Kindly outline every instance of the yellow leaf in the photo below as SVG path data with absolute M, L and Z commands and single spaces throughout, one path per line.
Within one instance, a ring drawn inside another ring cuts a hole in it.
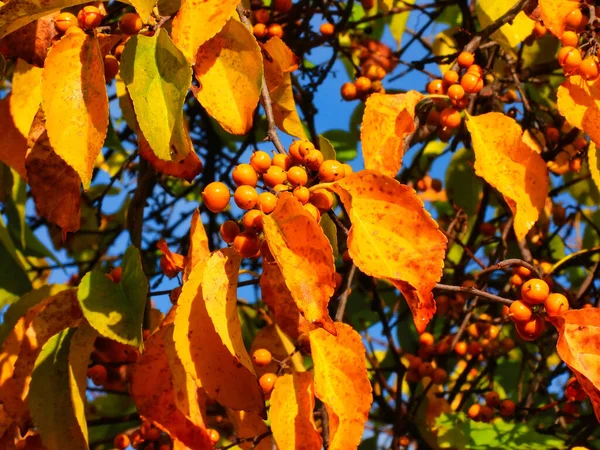
M 0 52 L 4 57 L 5 60 L 15 58 L 19 58 L 37 67 L 43 67 L 45 59 L 51 46 L 53 45 L 58 33 L 55 27 L 54 18 L 60 13 L 56 11 L 52 13 L 39 18 L 18 29 L 4 37 L 0 39 Z M 0 12 L 0 23 L 4 18 Z
M 10 100 L 11 94 L 9 94 L 4 99 L 0 99 L 0 130 L 2 130 L 2 139 L 0 139 L 0 161 L 17 171 L 19 175 L 26 179 L 25 158 L 27 150 L 27 139 L 19 130 L 16 125 L 10 112 Z
M 42 69 L 29 64 L 22 59 L 18 59 L 13 76 L 12 83 L 12 93 L 10 97 L 10 109 L 15 125 L 19 130 L 23 136 L 28 137 L 33 120 L 38 111 L 41 101 L 41 85 Z
M 157 3 L 157 0 L 126 0 L 126 2 L 134 6 L 137 12 L 143 21 L 146 22 L 152 12 L 152 10 Z
M 97 38 L 85 34 L 73 33 L 65 36 L 53 46 L 46 59 L 42 79 L 42 101 L 46 119 L 46 126 L 51 144 L 55 152 L 77 172 L 85 189 L 89 188 L 96 159 L 102 148 L 108 127 L 108 100 L 104 76 L 104 66 Z
M 392 177 L 396 175 L 401 166 L 404 152 L 404 139 L 415 130 L 414 118 L 416 105 L 423 99 L 423 95 L 415 91 L 410 91 L 404 94 L 389 95 L 374 93 L 367 100 L 361 128 L 361 139 L 366 169 L 375 170 Z
M 516 16 L 511 22 L 504 25 L 498 30 L 492 34 L 492 38 L 506 47 L 510 49 L 515 47 L 522 42 L 532 33 L 534 26 L 534 21 L 529 18 L 522 10 Z M 500 2 L 496 0 L 479 0 L 476 4 L 476 14 L 482 28 L 486 28 L 506 13 L 513 5 L 508 2 Z
M 233 424 L 235 430 L 235 434 L 238 439 L 246 439 L 247 441 L 240 443 L 239 447 L 244 450 L 272 450 L 273 446 L 273 440 L 271 435 L 267 435 L 268 429 L 261 417 L 255 413 L 243 411 L 234 411 L 227 408 L 227 415 L 229 419 Z M 251 441 L 260 436 L 264 436 L 256 445 Z
M 566 17 L 570 12 L 579 7 L 579 0 L 539 0 L 538 3 L 542 19 L 544 24 L 551 33 L 560 38 L 564 31 L 566 23 Z
M 326 405 L 330 420 L 329 433 L 329 450 L 357 448 L 361 440 L 373 399 L 371 386 L 367 374 L 365 351 L 361 336 L 347 324 L 336 322 L 337 336 L 328 333 L 321 329 L 310 331 L 310 342 L 314 365 L 314 380 L 316 396 Z
M 432 45 L 433 52 L 436 57 L 439 57 L 454 54 L 460 50 L 458 45 L 453 36 L 459 31 L 455 27 L 451 27 L 437 34 Z M 441 74 L 443 74 L 451 68 L 452 64 L 452 59 L 437 63 Z
M 288 338 L 277 324 L 269 324 L 260 330 L 256 335 L 252 343 L 250 353 L 258 349 L 266 349 L 270 352 L 274 359 L 266 366 L 256 367 L 256 371 L 258 378 L 265 373 L 277 373 L 279 366 L 276 360 L 281 361 L 285 360 L 295 351 L 295 347 L 291 340 Z M 303 363 L 302 353 L 296 352 L 292 358 L 288 362 L 288 368 L 285 373 L 289 373 L 292 369 L 298 372 L 303 372 L 306 370 Z
M 524 142 L 522 129 L 515 120 L 501 113 L 488 113 L 478 116 L 471 116 L 467 114 L 467 128 L 471 134 L 473 147 L 476 156 L 475 167 L 476 174 L 482 177 L 502 194 L 514 215 L 514 230 L 519 241 L 523 239 L 536 222 L 543 207 L 548 193 L 548 170 L 542 157 Z
M 217 250 L 206 260 L 195 266 L 183 288 L 179 298 L 175 322 L 174 338 L 177 352 L 187 372 L 193 377 L 197 384 L 205 389 L 208 395 L 224 406 L 234 409 L 264 413 L 264 401 L 262 391 L 256 378 L 251 360 L 243 344 L 241 325 L 237 312 L 237 281 L 240 262 L 240 258 L 233 249 Z
M 312 216 L 291 193 L 282 193 L 279 197 L 275 210 L 269 215 L 263 214 L 264 233 L 269 249 L 278 265 L 293 299 L 306 320 L 311 323 L 322 327 L 332 333 L 336 333 L 332 321 L 328 314 L 327 306 L 335 288 L 334 275 L 335 271 L 332 248 L 322 229 Z
M 591 176 L 598 189 L 600 190 L 600 162 L 598 156 L 598 149 L 596 145 L 591 141 L 587 152 L 588 156 L 588 164 Z
M 596 145 L 600 145 L 600 84 L 597 82 L 588 82 L 584 80 L 579 76 L 571 76 L 560 85 L 557 92 L 557 106 L 559 111 L 571 125 L 585 131 Z
M 303 139 L 307 139 L 306 133 L 299 116 L 297 112 L 293 93 L 290 72 L 296 69 L 298 65 L 298 59 L 291 51 L 283 41 L 277 37 L 273 37 L 263 45 L 263 50 L 270 56 L 263 58 L 266 82 L 270 92 L 272 102 L 274 116 L 277 127 L 283 131 L 293 136 Z
M 403 294 L 412 312 L 415 325 L 418 331 L 422 332 L 435 312 L 432 290 L 442 276 L 447 240 L 427 211 L 413 189 L 400 183 L 393 178 L 371 171 L 364 170 L 332 184 L 329 188 L 339 195 L 352 223 L 348 239 L 349 254 L 359 269 L 367 275 L 390 280 Z
M 195 75 L 200 84 L 200 88 L 193 88 L 193 93 L 210 115 L 218 121 L 225 130 L 232 134 L 241 135 L 247 134 L 252 126 L 254 112 L 258 104 L 263 76 L 263 64 L 260 48 L 250 31 L 240 22 L 230 19 L 224 27 L 217 35 L 201 46 L 197 54 L 194 69 Z
M 121 110 L 122 116 L 126 123 L 128 127 L 132 130 L 137 130 L 138 126 L 136 116 L 134 110 L 133 103 L 130 97 L 125 83 L 121 77 L 117 75 L 115 84 L 117 97 L 118 97 L 119 105 Z
M 274 439 L 279 448 L 288 450 L 320 450 L 322 446 L 322 438 L 317 430 L 313 415 L 313 410 L 315 405 L 313 379 L 311 372 L 294 373 L 278 377 L 271 398 L 270 418 Z
M 210 255 L 208 239 L 201 217 L 199 209 L 196 209 L 193 214 L 191 222 L 190 233 L 190 243 L 183 275 L 183 282 L 186 282 L 194 267 L 199 263 L 207 259 Z
M 172 25 L 172 35 L 173 41 L 182 52 L 190 63 L 194 63 L 197 52 L 200 46 L 217 34 L 223 27 L 227 21 L 234 13 L 239 0 L 183 0 L 182 5 L 174 19 Z

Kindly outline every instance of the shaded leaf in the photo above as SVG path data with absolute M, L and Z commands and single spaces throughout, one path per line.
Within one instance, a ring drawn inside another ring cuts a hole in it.
M 293 370 L 299 372 L 303 372 L 306 370 L 303 363 L 302 353 L 296 351 L 295 346 L 282 330 L 277 324 L 272 323 L 261 329 L 256 335 L 251 346 L 250 353 L 254 353 L 257 349 L 265 349 L 269 351 L 273 357 L 271 363 L 266 366 L 257 366 L 255 368 L 258 378 L 266 373 L 277 373 L 280 365 L 275 361 L 281 361 L 286 360 L 292 353 L 296 353 L 288 361 L 288 368 L 284 373 L 289 373 Z
M 147 20 L 152 12 L 153 8 L 156 6 L 157 2 L 156 0 L 127 0 L 127 2 L 134 6 L 141 19 L 146 23 Z
M 126 85 L 133 104 L 139 127 L 158 158 L 168 161 L 173 160 L 178 161 L 184 158 L 193 149 L 184 125 L 182 108 L 191 82 L 191 67 L 180 50 L 176 47 L 166 31 L 161 28 L 152 37 L 140 35 L 133 36 L 128 40 L 121 58 L 120 75 Z
M 227 415 L 229 419 L 233 424 L 235 430 L 235 434 L 238 439 L 245 439 L 246 441 L 239 444 L 239 447 L 244 450 L 272 450 L 273 446 L 273 440 L 271 435 L 266 435 L 256 446 L 251 440 L 268 432 L 267 426 L 258 414 L 244 411 L 234 411 L 227 408 Z
M 462 148 L 455 152 L 447 168 L 445 185 L 448 196 L 452 203 L 463 209 L 471 217 L 476 213 L 479 202 L 483 184 L 480 178 L 475 175 L 474 167 L 474 156 L 472 151 L 465 148 Z
M 530 36 L 533 30 L 535 22 L 528 17 L 523 11 L 520 11 L 513 20 L 509 23 L 504 24 L 501 28 L 492 34 L 492 38 L 501 44 L 508 48 L 514 48 Z M 505 14 L 513 5 L 506 2 L 499 2 L 495 0 L 478 0 L 475 7 L 476 15 L 482 28 L 486 28 Z
M 514 216 L 514 230 L 519 241 L 523 239 L 536 222 L 547 198 L 549 181 L 546 164 L 539 154 L 523 142 L 523 133 L 521 128 L 515 120 L 501 113 L 488 113 L 478 116 L 467 116 L 467 127 L 471 135 L 473 148 L 475 152 L 475 172 L 501 193 L 508 204 Z
M 356 448 L 360 443 L 373 399 L 371 386 L 367 374 L 365 351 L 361 336 L 347 324 L 336 322 L 337 337 L 321 329 L 317 329 L 310 332 L 310 342 L 314 365 L 314 380 L 316 396 L 326 405 L 330 420 L 329 427 L 329 450 Z
M 366 169 L 375 170 L 392 177 L 396 175 L 401 166 L 404 152 L 404 139 L 415 130 L 415 107 L 423 99 L 423 95 L 415 91 L 410 91 L 405 94 L 397 94 L 393 95 L 376 93 L 369 96 L 367 101 L 361 129 L 361 139 Z
M 432 289 L 441 278 L 447 240 L 438 228 L 438 224 L 433 220 L 412 188 L 401 184 L 394 179 L 366 169 L 332 184 L 327 188 L 338 194 L 348 213 L 352 225 L 348 238 L 348 248 L 350 256 L 359 269 L 367 275 L 390 280 L 403 294 L 412 312 L 414 323 L 419 332 L 423 331 L 435 311 Z
M 190 228 L 190 242 L 183 277 L 183 282 L 187 281 L 192 271 L 196 265 L 210 257 L 210 252 L 208 240 L 208 237 L 201 218 L 200 210 L 196 209 L 192 216 Z
M 122 277 L 120 283 L 114 283 L 101 270 L 95 269 L 85 275 L 80 283 L 77 296 L 84 315 L 92 327 L 102 335 L 123 344 L 131 345 L 141 349 L 143 345 L 142 336 L 142 324 L 148 289 L 148 282 L 143 270 L 139 251 L 133 245 L 125 251 L 122 262 Z
M 16 125 L 10 111 L 10 100 L 11 94 L 8 94 L 4 99 L 0 99 L 0 128 L 2 131 L 2 139 L 0 139 L 0 161 L 17 171 L 22 177 L 26 178 L 25 161 L 25 157 L 27 150 L 27 138 L 19 130 Z
M 335 332 L 327 307 L 335 288 L 334 274 L 335 270 L 331 246 L 322 229 L 309 212 L 303 208 L 300 202 L 289 193 L 282 193 L 279 197 L 275 210 L 269 215 L 263 214 L 264 235 L 270 251 L 278 265 L 288 289 L 298 308 L 309 323 L 322 327 L 331 333 Z
M 142 132 L 138 130 L 138 149 L 140 156 L 149 162 L 158 172 L 166 175 L 184 179 L 189 182 L 193 181 L 202 171 L 203 165 L 197 154 L 193 149 L 180 161 L 166 161 L 158 158 L 150 146 L 148 142 L 144 137 Z
M 167 277 L 174 278 L 177 274 L 183 270 L 186 265 L 186 261 L 185 256 L 177 253 L 172 252 L 168 246 L 164 238 L 161 238 L 157 243 L 158 250 L 162 252 L 163 256 L 161 259 L 161 268 Z M 166 264 L 163 264 L 162 258 L 166 260 Z
M 320 134 L 318 137 L 318 143 L 319 141 L 318 149 L 322 152 L 324 160 L 336 160 L 336 151 L 330 140 L 325 136 Z
M 220 32 L 214 37 L 202 45 L 197 52 L 194 73 L 201 87 L 192 89 L 195 96 L 211 116 L 227 131 L 232 134 L 241 135 L 247 134 L 252 126 L 254 113 L 259 101 L 263 75 L 263 63 L 260 48 L 250 31 L 240 22 L 231 18 Z
M 389 23 L 389 28 L 392 35 L 396 43 L 396 48 L 400 50 L 403 35 L 405 31 L 407 22 L 411 12 L 411 9 L 402 13 L 392 14 Z M 399 4 L 402 6 L 413 5 L 415 2 L 415 0 L 407 0 Z M 387 2 L 392 4 L 395 2 L 387 0 Z
M 45 12 L 40 18 L 18 29 L 0 39 L 0 53 L 6 58 L 20 58 L 38 67 L 43 67 L 48 51 L 52 44 L 57 34 L 54 24 L 54 18 L 57 13 L 44 16 Z M 0 7 L 0 29 L 2 26 L 4 7 Z M 0 31 L 0 35 L 5 34 Z
M 270 419 L 274 438 L 279 448 L 285 449 L 310 450 L 320 450 L 322 446 L 322 439 L 317 429 L 313 416 L 313 410 L 315 405 L 313 377 L 311 372 L 294 372 L 293 374 L 283 375 L 278 378 L 271 396 Z
M 455 27 L 451 27 L 437 34 L 432 45 L 433 52 L 436 57 L 455 55 L 460 49 L 453 36 L 459 31 Z M 442 75 L 452 67 L 452 58 L 447 58 L 442 62 L 438 62 L 439 71 Z
M 566 23 L 566 18 L 569 13 L 575 9 L 579 8 L 579 0 L 538 0 L 538 3 L 542 20 L 547 29 L 556 36 L 560 38 L 564 31 Z
M 255 376 L 251 360 L 243 344 L 241 326 L 237 312 L 237 280 L 240 262 L 240 258 L 233 249 L 223 249 L 215 252 L 207 259 L 194 267 L 179 296 L 175 322 L 174 338 L 177 352 L 187 372 L 193 377 L 197 384 L 205 389 L 209 397 L 216 399 L 222 405 L 233 409 L 264 413 L 264 401 L 262 391 Z
M 29 64 L 22 59 L 18 59 L 13 76 L 12 83 L 12 88 L 10 98 L 10 110 L 15 125 L 24 137 L 27 137 L 42 100 L 41 95 L 41 85 L 42 69 Z
M 600 145 L 600 84 L 585 81 L 579 76 L 571 76 L 560 85 L 557 92 L 558 101 L 557 106 L 559 111 L 571 125 L 585 131 L 596 145 Z
M 0 308 L 15 301 L 22 295 L 30 291 L 32 287 L 28 274 L 24 266 L 7 229 L 1 216 L 0 217 L 0 259 L 5 267 L 0 272 Z

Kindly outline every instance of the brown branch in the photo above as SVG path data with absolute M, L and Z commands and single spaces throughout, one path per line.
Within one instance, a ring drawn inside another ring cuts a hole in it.
M 469 287 L 457 286 L 446 285 L 437 283 L 435 289 L 443 291 L 452 292 L 458 292 L 486 299 L 503 304 L 509 306 L 513 303 L 514 300 L 507 299 L 490 293 Z

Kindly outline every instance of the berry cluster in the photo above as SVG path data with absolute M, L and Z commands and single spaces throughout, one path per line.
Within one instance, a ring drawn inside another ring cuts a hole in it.
M 259 9 L 254 10 L 254 21 L 253 32 L 255 37 L 260 40 L 275 37 L 283 38 L 284 34 L 284 30 L 281 24 L 276 20 L 272 20 L 272 15 L 270 11 L 262 6 L 262 2 L 260 2 Z M 288 13 L 293 7 L 292 0 L 274 0 L 272 3 L 272 8 L 273 16 L 277 19 L 279 15 Z
M 285 154 L 277 154 L 272 158 L 265 151 L 257 151 L 252 154 L 249 163 L 238 164 L 232 172 L 233 183 L 237 186 L 232 198 L 238 207 L 246 212 L 240 222 L 244 231 L 235 220 L 228 220 L 221 225 L 220 235 L 227 244 L 232 244 L 234 249 L 243 257 L 249 258 L 259 256 L 261 240 L 259 235 L 263 228 L 261 211 L 267 215 L 275 209 L 278 193 L 290 190 L 317 222 L 321 214 L 331 209 L 334 204 L 334 195 L 325 189 L 308 189 L 312 185 L 336 181 L 353 172 L 351 167 L 335 160 L 325 160 L 322 152 L 309 141 L 293 141 L 289 148 L 289 156 Z M 228 186 L 222 182 L 212 182 L 206 186 L 202 194 L 204 203 L 209 210 L 215 213 L 223 212 L 229 204 L 232 196 Z M 264 192 L 258 193 L 257 188 Z
M 492 391 L 488 391 L 484 396 L 485 404 L 473 403 L 467 411 L 468 417 L 474 421 L 489 422 L 494 418 L 494 411 L 496 408 L 502 417 L 509 417 L 513 415 L 516 407 L 515 403 L 509 399 L 500 400 L 499 393 Z
M 364 101 L 372 93 L 386 93 L 381 81 L 385 77 L 386 71 L 380 66 L 373 64 L 368 67 L 362 76 L 360 76 L 353 82 L 344 83 L 341 88 L 341 95 L 344 100 L 351 101 L 358 99 Z

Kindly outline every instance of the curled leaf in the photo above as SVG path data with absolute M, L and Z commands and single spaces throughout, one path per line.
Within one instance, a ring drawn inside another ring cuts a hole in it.
M 419 332 L 423 331 L 436 310 L 432 290 L 442 276 L 447 240 L 412 188 L 401 184 L 393 178 L 372 171 L 364 170 L 334 183 L 328 188 L 338 194 L 348 213 L 352 225 L 348 238 L 348 248 L 350 256 L 361 271 L 368 275 L 389 280 L 402 292 L 412 312 L 415 325 Z
M 547 29 L 560 39 L 565 29 L 567 15 L 575 9 L 579 8 L 579 0 L 538 0 L 542 20 Z
M 41 103 L 41 83 L 42 69 L 29 64 L 25 60 L 19 59 L 15 67 L 12 82 L 12 92 L 10 98 L 10 109 L 15 125 L 19 130 L 23 136 L 27 137 L 33 122 Z
M 585 131 L 596 145 L 600 145 L 600 83 L 594 82 L 588 82 L 579 76 L 571 76 L 558 87 L 557 96 L 557 106 L 559 111 L 571 125 Z
M 166 161 L 158 158 L 143 135 L 142 131 L 138 131 L 138 148 L 140 156 L 146 160 L 159 172 L 166 175 L 184 179 L 190 182 L 202 172 L 203 165 L 195 151 L 191 150 L 184 159 L 177 161 Z
M 401 166 L 404 152 L 404 139 L 415 130 L 415 106 L 424 98 L 420 92 L 410 91 L 404 94 L 372 94 L 367 100 L 361 128 L 361 139 L 366 169 L 375 170 L 392 177 L 396 175 Z
M 207 234 L 202 221 L 200 210 L 196 209 L 192 216 L 190 228 L 190 243 L 184 269 L 183 282 L 187 280 L 193 269 L 197 264 L 205 260 L 210 256 L 210 252 Z
M 164 238 L 161 238 L 157 243 L 157 249 L 163 253 L 163 257 L 161 259 L 161 268 L 167 277 L 174 278 L 177 274 L 183 270 L 186 265 L 186 261 L 185 256 L 177 253 L 172 252 L 169 248 Z

